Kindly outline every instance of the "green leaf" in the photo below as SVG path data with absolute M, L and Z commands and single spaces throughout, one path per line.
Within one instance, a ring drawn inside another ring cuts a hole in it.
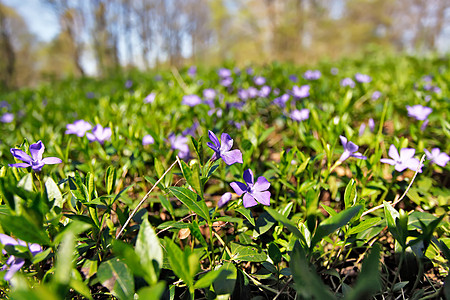
M 276 220 L 267 212 L 263 212 L 258 218 L 255 223 L 255 227 L 253 233 L 253 237 L 256 238 L 261 235 L 268 231 L 276 222 Z
M 251 212 L 248 208 L 241 207 L 237 207 L 239 208 L 234 209 L 241 214 L 254 226 L 255 226 L 255 222 Z
M 231 295 L 233 292 L 235 287 L 237 276 L 237 270 L 234 264 L 230 262 L 224 262 L 224 264 L 220 266 L 216 267 L 216 270 L 220 270 L 221 272 L 213 284 L 214 290 L 217 295 Z
M 209 222 L 210 220 L 209 211 L 207 207 L 205 202 L 201 200 L 197 201 L 198 195 L 190 190 L 182 187 L 169 187 L 170 192 L 185 205 L 192 211 L 201 217 Z
M 113 203 L 120 198 L 123 193 L 124 193 L 129 189 L 134 186 L 134 184 L 130 184 L 132 185 L 126 187 L 119 192 L 114 198 Z
M 97 274 L 97 276 L 102 285 L 106 287 L 114 296 L 120 299 L 132 299 L 134 294 L 134 279 L 127 265 L 116 258 L 114 258 L 100 264 Z
M 164 240 L 165 249 L 167 253 L 167 257 L 173 272 L 189 286 L 193 286 L 193 278 L 190 273 L 189 267 L 189 263 L 186 258 L 182 250 L 171 240 L 167 236 Z
M 405 219 L 401 217 L 398 211 L 393 208 L 391 204 L 385 201 L 384 202 L 384 211 L 389 231 L 397 242 L 399 242 L 403 249 L 407 248 L 406 247 L 406 240 L 408 235 L 407 230 L 407 214 L 406 217 L 406 224 L 403 224 Z
M 201 187 L 200 176 L 200 170 L 198 164 L 194 164 L 193 168 L 195 169 L 193 171 L 184 161 L 180 160 L 181 164 L 181 167 L 183 175 L 187 182 L 197 193 L 199 195 L 203 198 L 203 192 Z
M 361 271 L 354 287 L 349 294 L 345 298 L 349 300 L 366 299 L 371 299 L 373 294 L 382 289 L 381 282 L 379 267 L 380 263 L 380 247 L 377 245 L 375 245 L 368 256 L 364 261 L 362 266 Z
M 158 197 L 162 205 L 169 213 L 172 217 L 176 214 L 175 213 L 172 205 L 168 199 L 163 195 L 159 195 L 159 197 Z
M 55 267 L 55 273 L 53 277 L 52 276 L 52 281 L 64 286 L 68 286 L 70 281 L 73 267 L 73 262 L 72 264 L 73 259 L 75 244 L 75 235 L 71 231 L 67 231 L 64 235 L 60 246 L 57 253 Z
M 148 282 L 152 281 L 146 269 L 144 269 L 139 258 L 134 249 L 130 244 L 123 242 L 119 240 L 113 240 L 112 245 L 113 253 L 123 260 L 131 270 L 136 276 L 142 277 Z
M 203 150 L 202 138 L 204 137 L 200 137 L 198 143 L 191 135 L 191 141 L 194 147 L 194 149 L 197 154 L 201 165 L 203 165 L 204 161 Z
M 75 178 L 69 176 L 69 186 L 72 194 L 75 198 L 77 200 L 82 202 L 83 203 L 87 202 L 89 198 L 88 193 L 88 191 L 86 187 L 83 183 L 81 178 L 79 172 L 75 172 Z
M 148 300 L 160 300 L 163 293 L 164 293 L 165 289 L 165 282 L 158 282 L 158 283 L 152 286 L 141 288 L 138 292 L 139 299 Z
M 117 171 L 113 166 L 109 166 L 107 169 L 105 179 L 105 183 L 108 196 L 109 195 L 112 193 L 115 187 L 116 180 L 117 176 Z
M 275 210 L 269 207 L 264 207 L 267 212 L 277 221 L 281 223 L 292 233 L 298 238 L 302 241 L 303 245 L 307 245 L 306 239 L 303 235 L 299 230 L 295 223 L 294 223 L 286 217 L 281 214 Z
M 357 196 L 356 185 L 356 181 L 353 179 L 351 179 L 347 185 L 345 191 L 344 195 L 344 199 L 345 209 L 347 209 L 351 207 L 356 204 Z
M 231 254 L 231 259 L 237 261 L 242 261 L 259 262 L 264 261 L 267 259 L 267 255 L 262 250 L 255 246 L 246 246 L 235 243 L 230 243 L 230 248 L 232 255 Z
M 331 216 L 335 216 L 337 213 L 334 209 L 324 204 L 320 204 L 325 211 Z
M 206 250 L 207 252 L 208 250 L 208 245 L 200 230 L 198 222 L 195 219 L 189 226 L 191 233 L 201 244 Z
M 363 207 L 359 205 L 356 205 L 339 213 L 334 216 L 330 217 L 319 224 L 312 238 L 310 247 L 312 248 L 326 236 L 327 236 L 348 223 Z
M 194 288 L 196 289 L 207 288 L 213 284 L 221 272 L 220 268 L 219 270 L 214 270 L 209 272 L 204 275 L 194 284 Z
M 271 258 L 275 265 L 281 262 L 282 256 L 282 255 L 279 248 L 278 247 L 274 242 L 271 242 L 269 245 L 268 249 L 269 257 Z
M 62 195 L 58 186 L 51 177 L 50 178 L 49 176 L 45 182 L 45 187 L 48 201 L 51 203 L 53 202 L 53 206 L 56 207 L 62 208 L 64 203 L 64 201 Z
M 161 178 L 165 171 L 165 169 L 162 163 L 159 159 L 155 157 L 154 160 L 155 170 L 157 174 L 158 178 Z
M 356 234 L 364 231 L 378 224 L 381 220 L 381 218 L 379 217 L 373 217 L 375 218 L 371 218 L 364 220 L 356 226 L 351 228 L 350 229 L 347 233 L 349 235 Z
M 34 223 L 29 220 L 23 216 L 0 215 L 0 222 L 3 228 L 11 233 L 18 238 L 24 241 L 32 243 L 36 243 L 42 245 L 52 245 L 45 230 L 39 227 Z
M 163 253 L 161 248 L 159 239 L 151 226 L 146 217 L 142 223 L 140 227 L 136 242 L 135 250 L 137 254 L 144 269 L 146 269 L 150 276 L 150 280 L 149 285 L 154 285 L 158 280 L 159 271 L 162 266 L 163 260 Z

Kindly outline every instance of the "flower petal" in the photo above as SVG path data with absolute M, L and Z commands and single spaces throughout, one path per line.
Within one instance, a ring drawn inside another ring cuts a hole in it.
M 18 245 L 18 241 L 13 238 L 5 234 L 0 234 L 0 243 L 5 246 L 6 245 Z
M 392 165 L 396 165 L 397 163 L 397 162 L 391 159 L 383 158 L 379 160 L 381 161 L 379 162 L 386 163 Z
M 253 207 L 253 206 L 257 205 L 257 203 L 254 197 L 249 194 L 250 193 L 245 193 L 243 199 L 243 204 L 245 208 Z
M 221 156 L 224 161 L 227 165 L 231 165 L 235 163 L 243 163 L 242 154 L 240 150 L 237 149 L 235 150 L 224 152 L 222 152 L 220 156 Z
M 270 184 L 266 178 L 262 176 L 259 176 L 257 180 L 253 187 L 253 190 L 256 192 L 261 192 L 266 190 L 269 189 L 270 185 Z
M 29 245 L 29 249 L 33 256 L 34 256 L 38 253 L 42 252 L 42 248 L 41 245 L 34 243 Z
M 230 185 L 238 196 L 240 196 L 246 192 L 247 191 L 247 187 L 244 183 L 238 182 L 231 182 Z
M 232 148 L 233 144 L 233 139 L 226 133 L 222 133 L 221 138 L 221 142 L 220 151 L 223 152 L 229 151 Z
M 399 172 L 401 172 L 408 168 L 408 166 L 402 162 L 403 163 L 399 163 L 395 164 L 395 170 Z
M 356 158 L 366 160 L 367 158 L 367 157 L 358 152 L 354 152 L 356 153 L 351 154 L 351 156 Z
M 23 151 L 19 149 L 11 148 L 13 149 L 10 149 L 11 154 L 16 158 L 23 161 L 27 163 L 31 163 L 32 162 L 32 158 L 27 154 Z
M 42 168 L 45 164 L 43 161 L 42 161 L 38 162 L 38 163 L 31 166 L 34 171 L 36 172 L 40 172 Z
M 23 258 L 16 258 L 14 262 L 11 264 L 9 269 L 6 273 L 4 277 L 4 280 L 9 281 L 18 270 L 23 266 L 25 262 Z
M 415 149 L 411 148 L 404 148 L 400 150 L 400 160 L 404 161 L 409 159 L 413 157 L 415 153 Z
M 220 147 L 220 143 L 218 139 L 214 133 L 210 130 L 208 130 L 208 135 L 210 139 L 213 143 L 218 150 Z
M 244 171 L 243 176 L 244 181 L 248 184 L 246 185 L 253 186 L 254 182 L 254 177 L 252 172 L 251 169 L 248 169 Z
M 340 157 L 339 160 L 341 162 L 343 162 L 349 158 L 351 154 L 348 150 L 344 150 L 344 151 Z
M 264 205 L 269 206 L 270 204 L 270 195 L 271 195 L 269 191 L 265 191 L 261 192 L 253 192 L 252 195 L 258 202 Z
M 343 145 L 344 148 L 346 148 L 347 140 L 347 138 L 343 136 L 340 135 L 339 137 L 342 145 Z
M 400 159 L 400 156 L 399 156 L 397 148 L 392 144 L 391 145 L 388 153 L 389 157 L 390 157 L 396 161 Z
M 230 192 L 226 192 L 226 193 L 222 195 L 222 196 L 218 202 L 217 205 L 219 208 L 223 207 L 226 203 L 230 201 L 232 197 L 232 194 Z
M 422 168 L 423 164 L 422 166 L 421 164 L 419 168 L 420 161 L 419 160 L 415 158 L 412 158 L 403 163 L 405 166 L 414 172 L 418 170 L 418 173 L 422 173 Z
M 449 162 L 450 158 L 446 153 L 441 153 L 434 158 L 434 163 L 442 167 L 446 167 L 444 166 Z
M 17 163 L 13 164 L 9 164 L 10 167 L 25 168 L 32 166 L 30 165 L 32 164 L 24 163 Z
M 347 143 L 346 148 L 346 149 L 352 153 L 356 152 L 359 148 L 359 146 L 358 146 L 352 142 L 351 141 Z
M 215 151 L 219 151 L 219 147 L 216 147 L 213 143 L 209 142 L 207 142 L 207 146 L 213 150 Z
M 55 157 L 47 157 L 42 160 L 42 162 L 45 164 L 58 164 L 62 162 L 63 161 L 59 158 Z
M 42 156 L 45 149 L 45 147 L 42 142 L 43 141 L 37 141 L 39 142 L 30 145 L 29 149 L 32 156 L 33 160 L 38 161 L 42 160 Z
M 86 136 L 90 142 L 92 142 L 96 140 L 96 138 L 93 133 L 88 132 L 87 131 Z

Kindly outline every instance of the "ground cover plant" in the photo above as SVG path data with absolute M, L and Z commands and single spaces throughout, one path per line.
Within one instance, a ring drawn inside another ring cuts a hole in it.
M 191 68 L 97 79 L 69 80 L 4 94 L 1 98 L 0 190 L 1 296 L 8 299 L 114 298 L 126 299 L 445 299 L 450 294 L 449 179 L 450 124 L 448 120 L 450 71 L 448 58 L 385 57 L 375 54 L 362 60 L 344 60 L 333 64 L 325 62 L 311 67 L 274 63 L 266 66 L 239 68 L 229 65 L 218 68 Z

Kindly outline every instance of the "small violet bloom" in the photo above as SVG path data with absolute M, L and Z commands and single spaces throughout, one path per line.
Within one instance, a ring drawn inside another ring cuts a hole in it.
M 9 123 L 13 122 L 14 118 L 14 114 L 12 113 L 4 113 L 0 118 L 0 122 L 5 123 Z
M 29 146 L 29 150 L 31 154 L 31 157 L 23 151 L 19 149 L 11 148 L 10 151 L 13 156 L 18 159 L 23 161 L 23 163 L 8 164 L 10 167 L 14 167 L 23 168 L 32 167 L 33 171 L 37 172 L 41 171 L 42 167 L 47 164 L 58 164 L 62 162 L 62 160 L 56 157 L 50 157 L 42 158 L 45 147 L 41 141 L 38 142 Z
M 21 240 L 17 240 L 9 236 L 4 234 L 0 234 L 0 242 L 5 248 L 1 251 L 4 255 L 8 252 L 4 250 L 9 247 L 13 247 L 17 245 L 28 247 L 29 250 L 34 257 L 38 253 L 42 252 L 42 247 L 38 244 L 28 244 Z M 23 266 L 25 262 L 24 258 L 18 257 L 12 255 L 7 259 L 6 263 L 2 266 L 0 270 L 3 271 L 9 266 L 9 269 L 4 276 L 4 280 L 9 281 L 18 270 Z
M 262 86 L 259 92 L 259 97 L 265 98 L 269 96 L 271 91 L 271 88 L 269 86 L 265 85 L 266 86 Z
M 259 91 L 254 87 L 250 87 L 247 89 L 248 97 L 251 98 L 256 98 L 258 95 Z
M 142 145 L 143 145 L 146 146 L 144 145 L 154 144 L 154 142 L 155 142 L 153 137 L 150 135 L 145 135 L 142 140 Z
M 303 75 L 304 78 L 308 80 L 316 80 L 320 78 L 321 76 L 321 72 L 318 70 L 307 70 Z
M 391 145 L 388 154 L 392 159 L 388 159 L 384 158 L 379 161 L 387 164 L 394 165 L 396 171 L 401 172 L 408 168 L 411 170 L 415 171 L 418 169 L 420 161 L 414 157 L 415 149 L 409 148 L 402 148 L 399 153 L 397 149 L 394 145 Z M 418 172 L 422 174 L 421 165 Z
M 265 177 L 261 176 L 254 183 L 254 177 L 252 171 L 248 169 L 244 171 L 243 178 L 246 184 L 239 182 L 234 182 L 230 183 L 230 185 L 238 196 L 244 195 L 243 198 L 243 204 L 245 208 L 249 208 L 258 204 L 258 202 L 269 207 L 270 203 L 270 198 L 271 194 L 268 190 L 270 186 L 270 184 Z
M 222 68 L 218 70 L 218 75 L 222 78 L 230 77 L 231 75 L 231 70 L 224 68 Z
M 304 85 L 300 87 L 296 86 L 293 86 L 291 94 L 296 98 L 305 98 L 309 96 L 310 95 L 309 91 L 310 89 L 309 85 Z
M 214 100 L 216 96 L 216 91 L 213 89 L 210 88 L 203 90 L 203 97 L 207 100 Z
M 217 205 L 220 209 L 222 207 L 231 200 L 232 196 L 232 193 L 228 192 L 224 193 L 226 194 L 223 194 L 217 204 Z
M 294 75 L 296 74 L 292 74 L 289 76 L 289 80 L 293 82 L 297 82 L 298 80 L 298 76 Z
M 260 76 L 255 76 L 253 79 L 254 83 L 259 86 L 262 85 L 264 85 L 266 81 L 266 79 L 264 77 Z
M 226 78 L 222 78 L 222 80 L 220 82 L 221 85 L 225 87 L 229 87 L 233 82 L 233 78 L 229 77 L 224 77 Z
M 331 67 L 330 73 L 333 75 L 337 75 L 339 73 L 339 69 L 334 67 L 332 69 Z
M 418 120 L 426 120 L 428 116 L 432 111 L 432 109 L 428 107 L 420 105 L 416 105 L 412 106 L 406 106 L 408 112 L 408 116 L 416 118 Z
M 197 71 L 197 67 L 195 66 L 191 66 L 188 70 L 187 72 L 190 77 L 194 77 L 196 75 Z
M 372 93 L 371 100 L 372 100 L 374 101 L 379 99 L 381 96 L 381 92 L 379 91 L 375 91 Z
M 291 119 L 292 119 L 295 121 L 299 122 L 307 120 L 309 117 L 309 113 L 310 113 L 309 109 L 303 108 L 305 109 L 297 110 L 298 109 L 293 110 L 290 114 Z
M 347 77 L 347 78 L 342 79 L 340 83 L 341 86 L 344 87 L 349 87 L 353 88 L 355 87 L 355 83 L 352 79 Z
M 243 163 L 242 155 L 241 151 L 237 149 L 235 150 L 230 150 L 233 145 L 233 139 L 226 133 L 222 133 L 221 138 L 221 143 L 218 139 L 214 133 L 209 129 L 208 134 L 210 139 L 213 143 L 208 142 L 207 144 L 211 149 L 215 151 L 215 152 L 210 160 L 215 161 L 221 158 L 227 165 L 231 165 L 235 163 Z
M 133 83 L 131 80 L 127 80 L 125 83 L 125 87 L 128 89 L 132 87 Z
M 371 82 L 372 79 L 371 78 L 369 75 L 358 73 L 356 73 L 355 76 L 356 81 L 360 83 L 367 83 Z
M 151 93 L 144 98 L 144 103 L 153 103 L 156 97 L 156 93 L 153 92 Z
M 112 133 L 112 132 L 111 128 L 107 127 L 103 128 L 102 125 L 98 124 L 92 129 L 92 133 L 88 132 L 87 131 L 86 136 L 90 142 L 98 141 L 101 145 L 102 144 L 106 141 L 110 140 Z
M 288 100 L 289 102 L 290 96 L 289 94 L 284 94 L 279 97 L 275 98 L 273 101 L 274 104 L 279 106 L 279 107 L 283 108 L 287 105 L 286 104 Z
M 89 122 L 82 120 L 76 120 L 74 123 L 66 125 L 66 129 L 65 134 L 75 134 L 79 137 L 83 137 L 86 133 L 86 131 L 90 130 L 92 127 L 92 126 Z
M 352 142 L 347 140 L 347 138 L 343 136 L 339 136 L 339 137 L 344 148 L 344 151 L 338 161 L 343 162 L 349 158 L 350 157 L 354 157 L 360 159 L 367 159 L 367 157 L 358 152 L 359 146 L 358 146 Z
M 442 167 L 446 167 L 445 166 L 449 161 L 450 159 L 449 155 L 443 152 L 441 152 L 439 148 L 434 148 L 431 150 L 431 154 L 427 149 L 424 149 L 425 154 L 426 154 L 428 159 L 431 160 L 431 163 L 434 163 Z
M 176 135 L 176 137 L 174 133 L 171 133 L 168 137 L 169 142 L 171 145 L 171 149 L 175 150 L 179 150 L 179 157 L 183 159 L 187 159 L 189 157 L 190 153 L 188 144 L 188 140 L 185 136 L 181 135 Z
M 182 104 L 187 105 L 191 107 L 193 107 L 201 103 L 203 103 L 202 102 L 201 98 L 197 95 L 193 94 L 189 95 L 187 95 L 183 96 L 182 103 Z

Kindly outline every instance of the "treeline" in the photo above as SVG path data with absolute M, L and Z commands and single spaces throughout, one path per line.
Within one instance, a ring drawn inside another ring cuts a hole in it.
M 10 7 L 3 5 L 0 0 L 0 85 L 8 88 L 32 84 L 42 79 L 86 75 L 88 65 L 95 65 L 96 75 L 103 76 L 123 68 L 134 68 L 146 69 L 168 65 L 179 67 L 188 64 L 218 64 L 227 60 L 261 63 L 276 60 L 300 63 L 313 61 L 325 57 L 332 59 L 346 55 L 352 55 L 372 46 L 381 47 L 385 51 L 406 51 L 421 53 L 438 50 L 439 42 L 450 22 L 446 16 L 450 9 L 450 2 L 445 0 L 192 0 L 41 0 L 44 5 L 56 15 L 61 29 L 58 35 L 49 43 L 40 42 L 29 32 L 22 17 Z

